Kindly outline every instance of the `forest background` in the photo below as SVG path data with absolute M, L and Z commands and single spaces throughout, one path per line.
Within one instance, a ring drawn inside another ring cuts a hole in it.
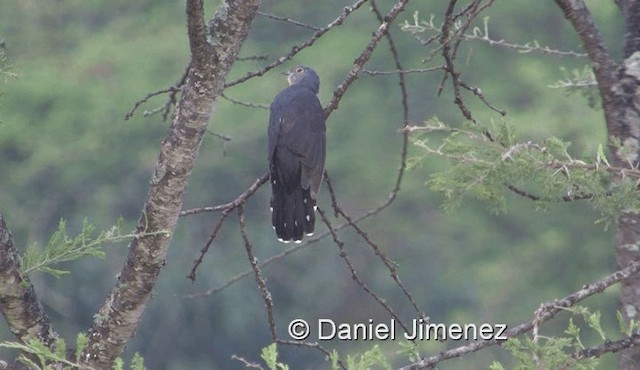
M 70 233 L 79 233 L 84 219 L 105 230 L 122 217 L 124 230 L 133 229 L 143 204 L 160 142 L 168 127 L 161 114 L 145 116 L 141 112 L 163 106 L 167 96 L 154 97 L 125 122 L 124 116 L 145 94 L 170 86 L 181 76 L 189 60 L 183 1 L 65 1 L 42 3 L 23 1 L 0 3 L 0 39 L 12 76 L 4 82 L 0 102 L 0 207 L 20 250 L 34 244 L 44 246 L 63 218 Z M 393 205 L 360 224 L 397 265 L 400 277 L 420 307 L 437 323 L 517 323 L 530 318 L 539 304 L 565 295 L 615 270 L 612 231 L 596 221 L 602 216 L 578 201 L 539 212 L 530 200 L 508 193 L 506 211 L 495 214 L 471 198 L 451 213 L 442 211 L 443 196 L 424 185 L 432 174 L 447 168 L 448 162 L 409 145 L 409 167 Z M 255 359 L 271 339 L 264 302 L 250 274 L 215 294 L 194 298 L 188 296 L 221 286 L 238 274 L 250 269 L 237 224 L 224 225 L 193 282 L 186 278 L 219 215 L 205 214 L 181 218 L 154 294 L 124 357 L 140 352 L 151 369 L 226 369 L 243 367 L 232 355 Z M 469 94 L 469 104 L 484 127 L 508 121 L 522 140 L 540 141 L 552 135 L 571 142 L 570 153 L 576 158 L 593 158 L 607 139 L 601 111 L 584 96 L 551 86 L 589 67 L 585 58 L 528 52 L 471 40 L 460 52 L 465 81 L 480 88 L 492 105 L 508 113 L 503 117 Z M 397 75 L 362 75 L 327 122 L 327 168 L 343 208 L 356 215 L 382 204 L 395 184 L 402 144 Z M 330 318 L 338 322 L 388 321 L 388 313 L 354 281 L 330 236 L 263 267 L 280 330 L 293 318 Z M 218 105 L 189 184 L 184 209 L 221 204 L 232 200 L 265 172 L 268 111 L 221 100 Z M 380 23 L 366 6 L 286 64 L 225 92 L 232 99 L 266 105 L 287 84 L 280 72 L 300 63 L 314 67 L 321 77 L 320 101 L 326 103 Z M 39 272 L 30 276 L 39 296 L 60 333 L 70 341 L 89 326 L 128 253 L 124 245 L 108 245 L 105 259 L 87 258 L 63 265 L 72 274 L 58 278 Z M 485 15 L 490 38 L 521 45 L 535 43 L 560 50 L 582 52 L 579 40 L 555 5 L 537 1 L 517 1 L 488 8 Z M 313 31 L 258 14 L 240 57 L 266 55 L 266 59 L 238 61 L 227 80 L 234 80 L 288 53 L 292 45 L 308 39 Z M 442 72 L 406 74 L 411 125 L 435 118 L 457 127 L 465 121 L 447 88 L 438 96 Z M 345 229 L 340 235 L 361 278 L 406 317 L 416 316 L 389 272 L 353 230 Z M 410 2 L 391 30 L 405 68 L 424 68 L 425 49 L 400 25 L 409 22 L 443 14 L 445 2 Z M 255 256 L 261 261 L 290 247 L 277 242 L 270 227 L 267 187 L 262 187 L 243 209 Z M 313 4 L 297 1 L 263 1 L 260 10 L 321 27 L 332 21 L 349 2 L 335 1 Z M 610 51 L 621 50 L 623 24 L 614 2 L 588 1 Z M 328 367 L 323 355 L 309 348 L 280 347 L 281 359 L 295 369 Z M 618 289 L 614 287 L 584 303 L 602 312 L 604 329 L 615 332 Z M 442 364 L 441 368 L 486 368 L 496 359 L 510 364 L 509 353 L 498 348 Z M 406 363 L 394 342 L 333 342 L 324 345 L 349 355 L 379 344 L 397 367 Z M 366 68 L 375 72 L 396 69 L 386 47 L 378 47 Z M 567 326 L 568 313 L 546 328 L 551 335 L 561 333 Z M 420 350 L 430 355 L 455 344 L 427 342 Z M 323 191 L 319 204 L 330 210 L 329 192 Z M 8 327 L 0 326 L 0 339 L 12 340 Z M 615 355 L 603 359 L 603 368 L 615 363 Z M 392 2 L 378 1 L 385 10 Z M 207 2 L 209 12 L 218 4 Z

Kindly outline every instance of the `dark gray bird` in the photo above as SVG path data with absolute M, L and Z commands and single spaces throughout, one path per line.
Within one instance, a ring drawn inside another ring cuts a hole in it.
M 319 77 L 313 69 L 303 66 L 297 66 L 287 73 L 289 85 L 275 97 L 270 107 L 270 116 L 268 134 L 268 157 L 272 195 L 270 202 L 272 214 L 272 224 L 279 240 L 285 242 L 301 242 L 304 234 L 312 235 L 314 231 L 316 202 L 324 171 L 326 143 L 325 136 L 326 129 L 323 110 L 317 95 L 319 91 Z

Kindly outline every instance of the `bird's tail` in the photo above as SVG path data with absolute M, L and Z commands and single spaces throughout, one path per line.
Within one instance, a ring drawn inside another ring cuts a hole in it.
M 287 193 L 283 186 L 276 186 L 279 184 L 275 184 L 272 188 L 271 209 L 272 207 L 272 224 L 277 236 L 280 241 L 289 242 L 292 240 L 298 243 L 302 241 L 304 233 L 308 236 L 312 235 L 314 231 L 316 200 L 311 197 L 310 193 L 310 189 L 304 189 L 301 187 L 297 187 L 291 192 Z

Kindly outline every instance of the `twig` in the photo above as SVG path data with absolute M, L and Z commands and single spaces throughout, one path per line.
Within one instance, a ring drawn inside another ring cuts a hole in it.
M 198 208 L 180 212 L 179 216 L 184 216 L 198 213 L 216 211 L 222 211 L 222 215 L 216 224 L 205 245 L 201 250 L 199 255 L 195 261 L 193 266 L 190 272 L 187 276 L 190 280 L 195 281 L 197 269 L 202 262 L 204 257 L 209 250 L 213 242 L 217 236 L 224 222 L 231 211 L 240 206 L 264 184 L 269 179 L 269 174 L 266 173 L 255 181 L 253 185 L 239 196 L 233 201 L 219 206 Z
M 389 198 L 389 204 L 395 199 L 400 189 L 400 187 L 406 167 L 408 149 L 409 133 L 407 132 L 403 132 L 400 166 L 399 167 L 394 187 L 391 192 Z M 404 72 L 398 74 L 402 108 L 402 125 L 405 129 L 409 124 L 409 112 L 408 95 L 405 81 Z M 394 64 L 398 71 L 402 71 L 403 67 L 400 61 L 400 57 L 390 32 L 390 31 L 385 34 L 389 44 L 389 48 L 394 60 Z M 384 18 L 382 14 L 379 10 L 374 0 L 372 0 L 372 8 L 378 19 L 378 21 L 383 22 Z
M 611 191 L 607 191 L 606 193 L 600 194 L 587 193 L 571 194 L 564 195 L 558 198 L 543 197 L 530 193 L 512 185 L 506 184 L 507 188 L 513 192 L 519 195 L 534 201 L 543 201 L 552 202 L 558 200 L 565 202 L 569 202 L 581 200 L 588 200 L 593 199 L 598 197 L 609 196 L 613 194 Z
M 311 25 L 288 18 L 275 15 L 269 13 L 261 12 L 259 10 L 258 14 L 265 17 L 280 21 L 283 21 L 301 27 L 309 29 L 316 31 L 320 31 L 322 29 Z
M 166 120 L 171 106 L 175 105 L 177 101 L 176 94 L 183 89 L 188 74 L 191 67 L 191 63 L 185 68 L 183 73 L 177 82 L 173 85 L 166 89 L 161 90 L 147 94 L 145 97 L 135 102 L 133 107 L 130 111 L 126 113 L 124 119 L 127 120 L 131 118 L 139 106 L 147 101 L 152 97 L 155 96 L 166 93 L 169 93 L 169 97 L 166 103 L 162 106 L 149 112 L 145 112 L 145 116 L 161 111 L 163 111 L 163 120 Z
M 401 70 L 401 69 L 390 71 L 377 71 L 365 69 L 361 72 L 371 76 L 386 75 L 393 75 L 397 74 L 401 75 L 413 73 L 420 73 L 431 72 L 445 69 L 443 66 L 434 66 L 436 67 L 422 68 L 411 69 Z
M 190 272 L 187 276 L 187 278 L 194 282 L 196 278 L 196 273 L 199 266 L 202 262 L 206 254 L 209 250 L 229 214 L 234 208 L 228 208 L 223 211 L 221 216 L 216 224 L 205 245 L 201 250 L 199 255 L 194 262 L 193 266 Z
M 460 81 L 460 85 L 464 88 L 470 91 L 475 95 L 488 107 L 503 116 L 504 116 L 508 113 L 506 111 L 498 109 L 487 101 L 483 94 L 481 89 L 480 88 L 471 86 L 462 81 Z
M 139 100 L 134 103 L 134 105 L 130 111 L 125 114 L 124 118 L 125 120 L 129 120 L 133 115 L 136 109 L 142 104 L 146 102 L 151 98 L 165 93 L 174 91 L 178 89 L 175 85 L 165 89 L 164 89 L 149 93 L 146 96 Z
M 322 220 L 328 228 L 334 242 L 338 247 L 340 256 L 345 262 L 351 274 L 352 279 L 394 318 L 407 333 L 409 328 L 407 327 L 389 304 L 369 287 L 358 275 L 356 270 L 349 258 L 344 247 L 344 242 L 339 239 L 335 230 L 326 216 L 319 206 L 316 211 L 320 214 Z
M 617 271 L 593 283 L 584 285 L 581 289 L 562 298 L 551 302 L 544 303 L 537 309 L 534 319 L 520 324 L 506 331 L 505 336 L 509 338 L 514 337 L 533 330 L 536 326 L 553 318 L 557 313 L 573 306 L 592 295 L 603 292 L 607 288 L 640 272 L 640 260 L 632 263 L 627 267 Z M 433 369 L 438 363 L 452 358 L 456 358 L 468 353 L 475 352 L 484 348 L 505 343 L 502 341 L 490 340 L 488 341 L 481 341 L 453 348 L 404 367 L 399 370 Z
M 328 117 L 332 111 L 338 108 L 339 102 L 348 89 L 351 84 L 356 80 L 364 65 L 370 58 L 374 50 L 382 37 L 388 32 L 390 25 L 404 8 L 408 0 L 399 0 L 389 11 L 384 17 L 384 21 L 374 33 L 367 46 L 359 56 L 355 59 L 353 68 L 349 72 L 341 84 L 334 90 L 332 99 L 325 108 L 324 111 L 325 117 Z
M 269 109 L 269 105 L 265 104 L 246 102 L 234 99 L 229 97 L 223 93 L 221 97 L 235 104 L 252 108 L 267 109 Z
M 239 361 L 243 363 L 246 369 L 247 368 L 251 368 L 263 370 L 265 369 L 260 365 L 261 364 L 253 363 L 241 357 L 234 354 L 234 355 L 231 356 L 231 359 Z
M 185 210 L 180 212 L 179 216 L 181 217 L 196 214 L 207 212 L 215 212 L 227 210 L 232 210 L 242 204 L 258 190 L 269 178 L 269 173 L 265 173 L 257 179 L 255 181 L 252 185 L 235 199 L 233 201 L 219 205 L 211 207 L 202 207 Z
M 482 0 L 475 0 L 469 4 L 459 12 L 455 14 L 453 12 L 455 8 L 456 0 L 451 0 L 445 14 L 445 21 L 442 28 L 442 34 L 440 38 L 440 43 L 442 46 L 442 55 L 445 61 L 445 69 L 446 73 L 443 77 L 437 94 L 441 94 L 448 76 L 451 76 L 454 96 L 454 102 L 459 108 L 465 118 L 475 123 L 477 123 L 471 112 L 466 105 L 464 101 L 460 90 L 461 82 L 454 63 L 457 55 L 457 51 L 462 39 L 461 37 L 470 26 L 473 19 L 483 10 L 492 4 L 493 0 L 487 2 L 482 5 Z M 461 17 L 465 13 L 468 19 L 461 25 L 456 27 L 454 24 L 457 18 Z
M 260 69 L 260 70 L 248 73 L 243 77 L 225 84 L 225 88 L 231 87 L 242 83 L 254 77 L 261 76 L 270 70 L 293 58 L 298 53 L 304 49 L 312 45 L 323 35 L 336 26 L 340 26 L 351 13 L 361 7 L 367 0 L 358 0 L 353 5 L 344 7 L 341 15 L 339 16 L 325 27 L 314 33 L 312 37 L 305 41 L 292 47 L 291 51 L 287 54 L 278 58 L 277 60 Z
M 296 346 L 309 348 L 316 349 L 323 353 L 327 358 L 331 356 L 331 352 L 330 352 L 319 344 L 318 342 L 304 342 L 300 341 L 286 340 L 278 339 L 276 343 L 286 345 Z M 341 360 L 338 360 L 338 365 L 344 370 L 348 370 L 347 368 Z
M 264 55 L 258 55 L 243 57 L 239 57 L 235 60 L 238 61 L 263 61 L 268 59 L 270 55 L 266 54 L 262 54 Z
M 616 341 L 606 341 L 605 343 L 595 346 L 583 349 L 572 354 L 572 357 L 577 360 L 588 358 L 598 358 L 607 353 L 614 353 L 624 349 L 640 345 L 640 333 L 634 332 L 629 336 Z
M 243 206 L 241 205 L 237 207 L 239 219 L 240 230 L 248 258 L 254 272 L 255 278 L 258 285 L 267 310 L 269 327 L 272 337 L 273 342 L 277 342 L 277 335 L 273 310 L 274 306 L 271 294 L 266 287 L 266 283 L 259 268 L 257 259 L 252 252 L 252 247 L 246 232 L 246 226 L 244 220 Z
M 344 218 L 347 222 L 361 237 L 373 250 L 376 255 L 378 256 L 389 271 L 392 278 L 401 290 L 410 303 L 422 319 L 428 321 L 426 314 L 419 307 L 411 294 L 399 278 L 397 270 L 397 264 L 386 256 L 386 255 L 379 245 L 372 241 L 369 237 L 346 213 L 338 204 L 330 178 L 325 171 L 324 179 L 331 197 L 333 209 L 336 213 Z
M 514 50 L 520 53 L 526 54 L 531 53 L 541 53 L 546 55 L 550 55 L 562 57 L 568 57 L 583 58 L 587 57 L 587 53 L 581 53 L 570 50 L 566 51 L 552 48 L 548 46 L 542 46 L 536 41 L 523 44 L 513 43 L 507 41 L 503 39 L 499 40 L 493 39 L 489 36 L 489 31 L 488 22 L 485 21 L 482 29 L 479 27 L 474 27 L 470 33 L 465 33 L 461 35 L 465 40 L 472 41 L 480 41 L 492 46 L 496 46 Z M 418 39 L 425 46 L 429 44 L 441 34 L 442 28 L 437 26 L 431 21 L 429 22 L 422 22 L 404 26 L 405 29 L 417 36 L 418 33 L 422 33 L 426 31 L 433 31 L 437 33 L 433 36 L 426 40 Z

